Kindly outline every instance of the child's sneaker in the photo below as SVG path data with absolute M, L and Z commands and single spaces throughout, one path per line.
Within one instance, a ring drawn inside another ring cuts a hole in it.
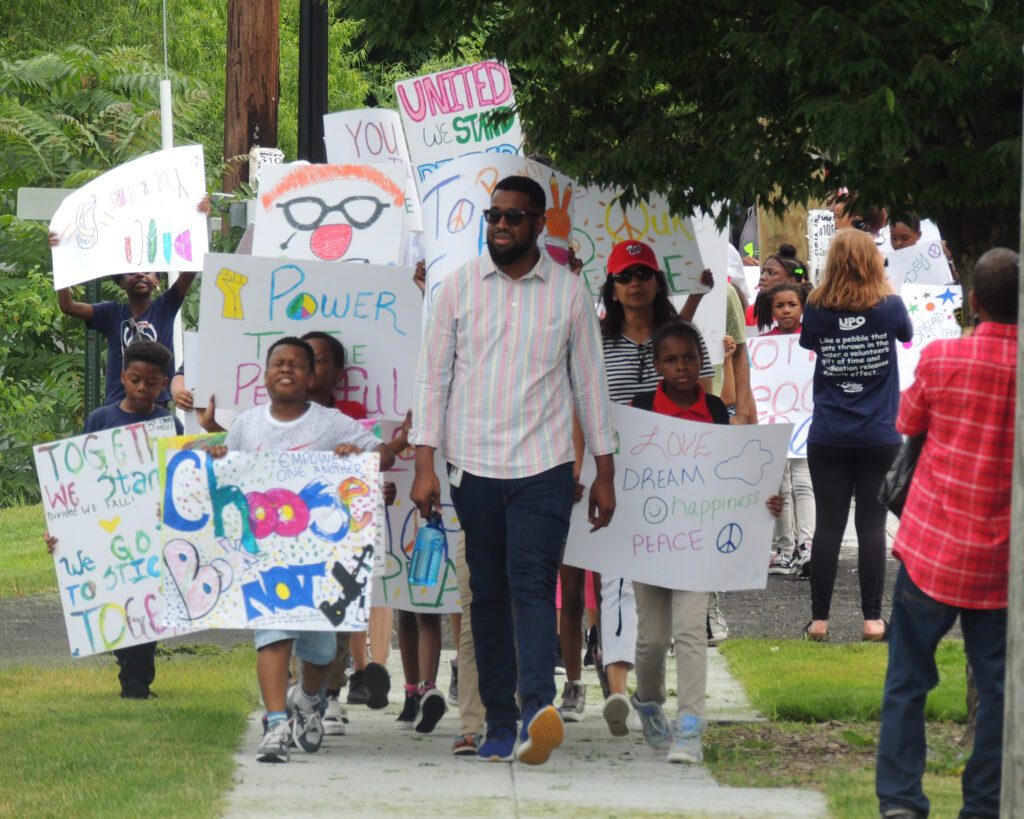
M 486 738 L 476 754 L 481 761 L 500 762 L 511 762 L 514 756 L 516 737 L 516 730 L 514 726 L 499 726 L 488 729 Z
M 584 716 L 586 701 L 586 689 L 580 682 L 566 682 L 563 687 L 562 701 L 558 710 L 563 720 L 567 722 L 581 722 Z
M 630 703 L 625 695 L 618 693 L 610 695 L 606 700 L 603 707 L 603 715 L 610 731 L 613 736 L 625 736 L 629 734 L 628 719 L 630 715 Z
M 411 692 L 407 691 L 405 697 L 405 702 L 402 710 L 396 720 L 400 728 L 405 729 L 412 729 L 416 721 L 419 710 L 420 700 L 420 694 L 416 692 Z
M 292 736 L 296 744 L 307 753 L 314 753 L 318 751 L 322 744 L 324 733 L 324 727 L 320 711 L 320 695 L 312 700 L 300 690 L 298 685 L 294 685 L 288 691 L 287 702 L 288 710 L 292 715 Z
M 435 687 L 424 692 L 419 702 L 419 712 L 414 729 L 417 733 L 425 734 L 431 733 L 447 711 L 447 707 L 444 695 Z
M 290 757 L 291 730 L 287 720 L 280 720 L 271 727 L 266 728 L 258 749 L 258 761 L 275 763 L 288 762 Z
M 667 755 L 668 761 L 674 763 L 700 763 L 703 759 L 703 752 L 701 738 L 705 725 L 705 720 L 690 714 L 680 714 L 674 726 L 672 743 Z
M 811 543 L 804 543 L 799 546 L 795 552 L 794 557 L 794 572 L 802 579 L 808 579 L 810 575 L 811 547 Z
M 774 575 L 788 575 L 793 573 L 795 569 L 794 561 L 795 551 L 792 555 L 787 553 L 780 549 L 774 553 L 769 563 L 768 573 Z
M 558 710 L 551 704 L 533 713 L 524 713 L 523 725 L 516 757 L 519 762 L 531 765 L 537 765 L 545 763 L 554 749 L 561 745 L 564 738 L 564 723 Z
M 478 733 L 467 733 L 457 737 L 452 746 L 452 754 L 456 756 L 477 756 L 481 744 L 482 738 Z
M 346 717 L 345 710 L 341 705 L 338 696 L 326 697 L 326 709 L 322 718 L 325 736 L 344 736 L 346 733 L 345 721 Z
M 630 702 L 640 717 L 643 735 L 645 740 L 649 745 L 658 750 L 667 750 L 672 743 L 673 737 L 673 732 L 663 711 L 661 705 L 655 702 L 640 702 L 635 694 L 631 697 Z
M 365 704 L 372 709 L 382 709 L 387 707 L 390 688 L 390 676 L 384 665 L 370 661 L 365 668 L 363 678 L 369 694 Z

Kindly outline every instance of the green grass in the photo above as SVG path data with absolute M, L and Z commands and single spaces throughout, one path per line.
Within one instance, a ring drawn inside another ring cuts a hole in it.
M 56 578 L 53 560 L 46 551 L 43 536 L 46 525 L 41 505 L 0 509 L 0 566 L 4 567 L 0 575 L 0 599 L 57 591 Z
M 158 658 L 154 688 L 160 698 L 144 701 L 120 700 L 113 658 L 109 664 L 26 667 L 0 671 L 0 722 L 5 742 L 0 760 L 0 816 L 217 816 L 223 811 L 222 797 L 230 785 L 234 767 L 233 755 L 245 728 L 247 715 L 256 707 L 254 650 L 245 646 L 226 652 L 205 647 L 201 654 L 174 653 L 170 658 Z
M 824 645 L 796 640 L 751 640 L 728 640 L 720 648 L 733 674 L 743 685 L 753 705 L 770 719 L 806 722 L 878 720 L 887 661 L 887 646 L 879 644 Z M 939 685 L 929 696 L 926 707 L 927 720 L 962 721 L 966 719 L 965 655 L 961 642 L 949 640 L 941 643 L 936 658 L 940 679 Z
M 722 784 L 751 787 L 800 787 L 824 791 L 831 815 L 840 819 L 867 819 L 878 815 L 873 783 L 882 692 L 887 661 L 887 646 L 866 644 L 822 645 L 795 640 L 756 640 L 729 640 L 719 649 L 727 658 L 731 672 L 744 686 L 751 701 L 772 722 L 710 726 L 706 736 L 706 760 L 715 778 Z M 929 756 L 924 788 L 932 802 L 932 816 L 955 816 L 961 805 L 960 778 L 966 754 L 961 745 L 966 709 L 965 661 L 962 642 L 944 641 L 936 654 L 941 684 L 930 694 L 926 708 Z

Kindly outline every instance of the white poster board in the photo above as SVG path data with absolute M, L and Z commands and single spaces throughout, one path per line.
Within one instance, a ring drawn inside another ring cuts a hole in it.
M 35 446 L 34 454 L 48 532 L 58 540 L 54 562 L 72 657 L 82 657 L 175 636 L 183 631 L 163 626 L 158 509 L 160 493 L 155 445 L 158 439 L 176 435 L 171 416 Z
M 208 254 L 202 280 L 199 329 L 200 352 L 194 390 L 196 406 L 205 406 L 208 396 L 215 395 L 217 409 L 243 409 L 268 402 L 263 374 L 268 347 L 280 336 L 300 336 L 315 329 L 338 335 L 347 352 L 345 376 L 335 395 L 364 404 L 370 417 L 403 417 L 412 404 L 415 370 L 420 349 L 422 296 L 413 283 L 411 269 L 390 266 L 340 265 L 317 261 L 290 261 L 232 254 Z
M 337 458 L 330 452 L 231 452 L 217 460 L 199 448 L 166 450 L 160 555 L 164 565 L 165 620 L 169 625 L 202 628 L 228 628 L 365 631 L 370 605 L 370 585 L 377 534 L 376 508 L 380 501 L 378 455 L 368 454 Z
M 825 264 L 829 247 L 835 232 L 835 219 L 832 211 L 825 209 L 812 209 L 808 211 L 807 227 L 808 249 L 808 262 L 812 282 L 818 282 Z
M 488 60 L 395 83 L 396 96 L 415 177 L 423 200 L 423 182 L 441 167 L 457 157 L 475 153 L 520 154 L 523 140 L 515 104 L 512 82 L 506 66 L 494 60 Z M 500 124 L 490 122 L 488 114 L 497 111 L 511 111 L 513 115 Z
M 501 179 L 513 175 L 527 176 L 538 182 L 546 195 L 545 228 L 538 240 L 539 247 L 557 264 L 567 264 L 574 209 L 575 188 L 568 177 L 542 164 L 517 156 L 494 154 L 478 154 L 460 158 L 443 166 L 420 184 L 424 231 L 422 236 L 427 274 L 427 310 L 432 303 L 432 297 L 441 281 L 460 266 L 487 252 L 486 241 L 487 224 L 482 212 L 489 207 L 494 188 Z
M 788 424 L 737 426 L 699 424 L 620 405 L 612 405 L 612 419 L 619 439 L 615 473 L 616 510 L 610 525 L 591 534 L 585 503 L 575 505 L 564 560 L 567 564 L 666 588 L 696 591 L 719 591 L 765 588 L 774 521 L 766 507 L 765 500 L 779 490 L 791 429 Z M 595 474 L 589 459 L 581 482 L 589 485 Z
M 886 272 L 898 293 L 904 284 L 937 285 L 952 282 L 953 277 L 944 253 L 940 239 L 922 240 L 915 245 L 890 252 L 886 258 Z
M 298 163 L 265 166 L 262 170 L 254 226 L 253 255 L 268 257 L 387 264 L 400 262 L 405 209 L 405 170 L 399 165 L 342 164 L 338 165 Z
M 166 271 L 175 272 L 199 270 L 208 247 L 207 216 L 197 209 L 206 193 L 205 171 L 202 146 L 196 145 L 158 151 L 117 166 L 68 195 L 55 212 L 49 228 L 61 241 L 52 250 L 55 290 L 114 274 Z
M 437 455 L 435 465 L 441 487 L 442 521 L 448 544 L 448 557 L 441 571 L 438 584 L 431 586 L 414 586 L 409 581 L 412 553 L 417 533 L 425 522 L 409 498 L 415 473 L 413 452 L 411 448 L 398 456 L 394 467 L 383 474 L 384 480 L 396 483 L 397 492 L 394 505 L 385 507 L 383 547 L 380 551 L 381 558 L 375 567 L 373 581 L 373 600 L 375 605 L 407 611 L 434 613 L 452 613 L 462 611 L 455 570 L 456 551 L 462 528 L 451 502 L 444 459 Z M 398 432 L 402 422 L 392 420 L 380 423 L 384 440 L 392 440 Z
M 405 174 L 405 231 L 422 232 L 422 220 L 415 181 L 399 114 L 394 110 L 379 108 L 365 108 L 337 112 L 325 115 L 323 119 L 327 163 L 338 165 L 351 164 L 391 164 L 401 167 Z
M 750 386 L 756 403 L 758 424 L 792 424 L 792 434 L 788 449 L 788 457 L 807 458 L 806 448 L 813 412 L 813 382 L 815 354 L 799 346 L 799 333 L 780 335 L 766 335 L 747 339 L 747 348 L 751 363 Z
M 929 285 L 904 283 L 901 289 L 901 295 L 907 307 L 913 326 L 914 332 L 911 341 L 904 343 L 897 341 L 897 356 L 901 391 L 906 389 L 913 383 L 916 368 L 923 348 L 936 339 L 958 338 L 963 334 L 955 312 L 963 307 L 962 288 L 958 285 Z

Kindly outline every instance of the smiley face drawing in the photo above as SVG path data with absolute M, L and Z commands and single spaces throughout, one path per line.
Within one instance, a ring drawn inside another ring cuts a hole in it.
M 255 255 L 394 265 L 399 260 L 405 205 L 403 169 L 380 165 L 343 164 L 339 165 L 295 163 L 261 168 L 259 206 L 256 219 L 253 251 Z

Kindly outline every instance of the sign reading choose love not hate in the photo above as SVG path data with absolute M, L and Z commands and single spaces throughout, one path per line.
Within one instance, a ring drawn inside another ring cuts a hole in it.
M 207 216 L 197 209 L 206 193 L 202 146 L 186 146 L 155 152 L 115 167 L 72 193 L 61 202 L 50 223 L 50 231 L 59 238 L 59 244 L 52 248 L 54 287 L 60 289 L 113 274 L 165 271 L 197 271 L 208 246 Z
M 163 626 L 158 509 L 160 492 L 155 444 L 159 439 L 176 435 L 172 417 L 166 417 L 34 446 L 34 456 L 48 532 L 58 540 L 54 561 L 71 653 L 76 658 L 175 636 L 183 631 Z
M 424 180 L 446 163 L 457 157 L 477 153 L 520 154 L 522 137 L 515 105 L 512 83 L 507 68 L 496 60 L 487 60 L 464 66 L 395 83 L 396 96 L 417 184 L 422 196 Z M 492 122 L 489 114 L 508 112 L 501 122 Z
M 792 428 L 786 424 L 759 426 L 721 426 L 685 421 L 635 408 L 612 405 L 612 417 L 619 441 L 615 473 L 616 510 L 610 525 L 590 534 L 586 504 L 575 504 L 564 562 L 570 565 L 665 588 L 695 591 L 714 591 L 765 588 L 774 523 L 765 500 L 778 492 Z M 589 485 L 595 476 L 592 460 L 588 458 L 581 481 Z
M 211 394 L 220 409 L 243 409 L 270 402 L 264 386 L 264 369 L 267 351 L 276 338 L 301 335 L 316 330 L 336 334 L 347 351 L 345 376 L 335 395 L 364 404 L 370 417 L 403 417 L 412 404 L 415 370 L 420 349 L 422 296 L 412 281 L 413 270 L 401 267 L 271 259 L 233 254 L 210 254 L 206 256 L 200 301 L 199 348 L 212 353 L 199 356 L 194 392 L 196 406 L 204 406 Z
M 162 540 L 160 553 L 164 566 L 165 621 L 172 626 L 203 628 L 272 628 L 306 630 L 365 630 L 370 606 L 370 587 L 377 534 L 377 509 L 380 502 L 378 455 L 366 454 L 337 458 L 331 451 L 233 452 L 215 459 L 202 449 L 166 449 L 163 454 Z

